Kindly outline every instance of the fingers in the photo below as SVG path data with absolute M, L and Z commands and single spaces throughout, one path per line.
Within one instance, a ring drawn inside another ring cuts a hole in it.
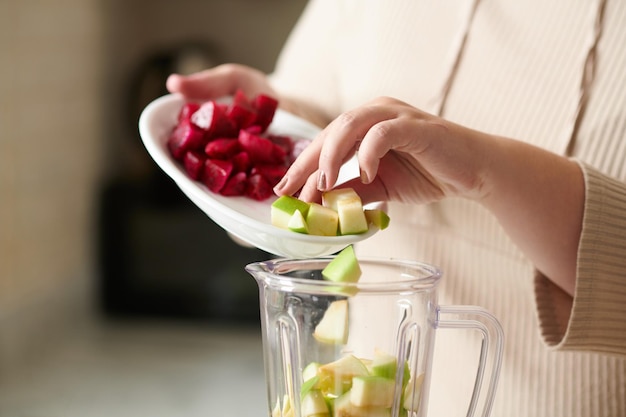
M 399 128 L 395 120 L 398 116 L 398 110 L 404 104 L 390 99 L 379 99 L 369 104 L 345 113 L 334 120 L 319 134 L 291 166 L 283 180 L 274 190 L 278 195 L 293 194 L 301 188 L 301 198 L 314 198 L 317 192 L 329 190 L 335 186 L 341 166 L 358 151 L 358 158 L 363 183 L 370 184 L 376 176 L 380 159 L 394 146 L 394 134 Z
M 204 100 L 213 99 L 228 95 L 232 95 L 238 90 L 243 91 L 246 95 L 251 96 L 261 93 L 275 95 L 268 83 L 265 74 L 252 68 L 236 64 L 224 64 L 213 68 L 189 75 L 171 74 L 166 81 L 166 88 L 172 93 L 179 93 L 191 100 Z

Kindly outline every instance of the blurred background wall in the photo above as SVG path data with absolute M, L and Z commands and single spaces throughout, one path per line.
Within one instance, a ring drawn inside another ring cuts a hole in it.
M 102 84 L 105 62 L 103 37 L 104 31 L 100 2 L 95 0 L 42 1 L 19 1 L 1 0 L 0 5 L 0 313 L 0 353 L 5 363 L 48 339 L 71 317 L 85 315 L 93 275 L 93 243 L 92 218 L 94 211 L 94 187 L 102 176 L 103 116 Z
M 154 185 L 166 184 L 148 159 L 137 135 L 136 124 L 141 107 L 164 92 L 162 83 L 168 70 L 186 72 L 222 62 L 239 62 L 270 71 L 283 42 L 306 1 L 297 0 L 0 0 L 0 369 L 28 357 L 30 351 L 102 314 L 127 314 L 128 299 L 150 306 L 151 295 L 177 293 L 160 312 L 176 314 L 173 306 L 187 304 L 182 282 L 179 289 L 168 287 L 177 277 L 159 276 L 162 288 L 142 290 L 141 282 L 150 281 L 150 255 L 135 259 L 150 249 L 141 238 L 141 230 L 152 230 L 164 245 L 179 226 L 175 221 L 159 233 L 154 225 L 178 218 L 191 231 L 207 226 L 207 232 L 200 233 L 201 244 L 222 246 L 223 239 L 205 218 L 176 198 L 176 190 L 170 189 L 176 205 L 158 200 L 156 205 L 149 204 L 155 197 Z M 140 203 L 115 197 L 126 189 L 148 197 Z M 202 282 L 189 285 L 206 285 L 207 295 L 221 287 L 201 270 Z M 256 252 L 243 255 L 235 250 L 233 265 L 241 269 L 246 257 L 266 256 Z M 137 283 L 117 282 L 107 299 L 102 292 L 111 291 L 110 280 L 136 279 L 137 271 L 145 271 Z M 115 246 L 127 245 L 130 261 L 116 258 Z M 123 214 L 130 212 L 144 220 L 152 216 L 154 223 L 135 224 Z M 187 315 L 206 316 L 219 313 L 195 310 Z M 156 308 L 139 309 L 143 314 L 159 313 Z M 106 211 L 117 206 L 119 219 Z M 127 236 L 138 237 L 140 243 L 133 245 Z

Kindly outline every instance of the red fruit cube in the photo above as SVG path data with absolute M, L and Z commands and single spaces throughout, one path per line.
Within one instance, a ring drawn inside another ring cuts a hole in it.
M 178 121 L 189 121 L 191 120 L 191 116 L 199 109 L 200 105 L 199 103 L 193 102 L 185 102 L 179 112 L 178 119 Z
M 244 129 L 248 132 L 252 134 L 260 135 L 264 132 L 261 131 L 261 127 L 256 125 L 253 125 L 246 128 Z
M 283 135 L 276 135 L 270 134 L 266 136 L 266 137 L 278 146 L 284 149 L 286 156 L 292 155 L 294 148 L 294 141 L 291 137 Z
M 264 94 L 259 94 L 254 98 L 253 106 L 256 110 L 257 116 L 254 124 L 260 126 L 263 132 L 265 131 L 272 121 L 276 110 L 278 106 L 278 101 L 272 97 Z
M 245 107 L 239 104 L 232 104 L 229 108 L 227 112 L 227 116 L 234 125 L 239 129 L 243 129 L 249 127 L 254 122 L 256 118 L 256 114 L 253 109 L 249 107 Z
M 235 125 L 239 129 L 249 128 L 256 119 L 256 112 L 249 100 L 241 90 L 237 90 L 234 96 L 231 104 L 228 109 L 227 114 L 229 118 Z
M 246 190 L 245 194 L 246 196 L 258 201 L 262 201 L 268 198 L 274 194 L 272 188 L 268 182 L 261 174 L 256 174 L 252 175 L 248 178 Z
M 199 180 L 203 173 L 203 169 L 205 160 L 207 159 L 203 152 L 197 151 L 188 151 L 185 155 L 184 160 L 184 164 L 185 170 L 190 178 L 194 180 Z
M 228 180 L 233 169 L 233 165 L 231 161 L 227 161 L 215 159 L 206 159 L 204 165 L 202 180 L 209 190 L 218 193 L 225 185 Z
M 199 108 L 191 117 L 192 123 L 204 130 L 206 139 L 209 140 L 220 137 L 237 137 L 237 129 L 227 116 L 227 105 L 210 100 L 204 103 Z
M 247 186 L 247 176 L 246 172 L 241 171 L 236 173 L 230 177 L 223 188 L 221 189 L 220 194 L 227 196 L 244 196 Z
M 214 159 L 230 159 L 236 154 L 240 151 L 240 146 L 239 141 L 235 138 L 220 138 L 209 141 L 205 147 L 205 152 L 208 157 Z
M 232 157 L 231 160 L 233 163 L 233 172 L 246 172 L 250 169 L 251 165 L 250 157 L 247 152 L 241 151 Z
M 286 160 L 286 153 L 282 148 L 268 139 L 252 133 L 246 130 L 241 130 L 239 133 L 238 139 L 242 149 L 248 153 L 253 164 L 283 164 Z
M 233 104 L 236 104 L 245 107 L 252 108 L 252 105 L 250 101 L 245 94 L 241 89 L 238 89 L 233 96 Z
M 268 182 L 271 187 L 274 187 L 282 178 L 286 174 L 288 167 L 285 165 L 270 165 L 266 164 L 264 165 L 257 165 L 253 167 L 251 171 L 251 175 L 258 174 L 262 175 Z
M 201 149 L 205 146 L 204 132 L 193 124 L 188 121 L 181 121 L 172 131 L 168 139 L 167 146 L 173 157 L 178 160 L 182 160 L 187 151 Z

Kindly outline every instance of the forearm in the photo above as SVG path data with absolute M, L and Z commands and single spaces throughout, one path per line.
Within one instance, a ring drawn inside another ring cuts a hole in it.
M 566 158 L 522 142 L 497 137 L 493 142 L 490 163 L 485 173 L 485 179 L 488 191 L 481 200 L 482 204 L 494 214 L 510 237 L 542 273 L 569 294 L 573 296 L 576 282 L 576 262 L 583 217 L 585 192 L 583 175 L 577 163 Z

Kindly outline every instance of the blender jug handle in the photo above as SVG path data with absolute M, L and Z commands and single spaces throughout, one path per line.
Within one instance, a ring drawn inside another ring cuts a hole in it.
M 498 320 L 490 313 L 478 306 L 461 306 L 453 305 L 449 306 L 438 306 L 436 328 L 463 329 L 474 329 L 481 333 L 482 339 L 480 357 L 474 388 L 466 417 L 471 417 L 475 415 L 482 388 L 486 383 L 488 388 L 483 404 L 481 417 L 488 417 L 491 413 L 499 376 L 502 359 L 504 338 L 504 333 Z M 485 371 L 488 364 L 492 368 L 488 381 L 484 381 Z M 450 315 L 457 317 L 453 319 L 441 319 L 442 315 Z

